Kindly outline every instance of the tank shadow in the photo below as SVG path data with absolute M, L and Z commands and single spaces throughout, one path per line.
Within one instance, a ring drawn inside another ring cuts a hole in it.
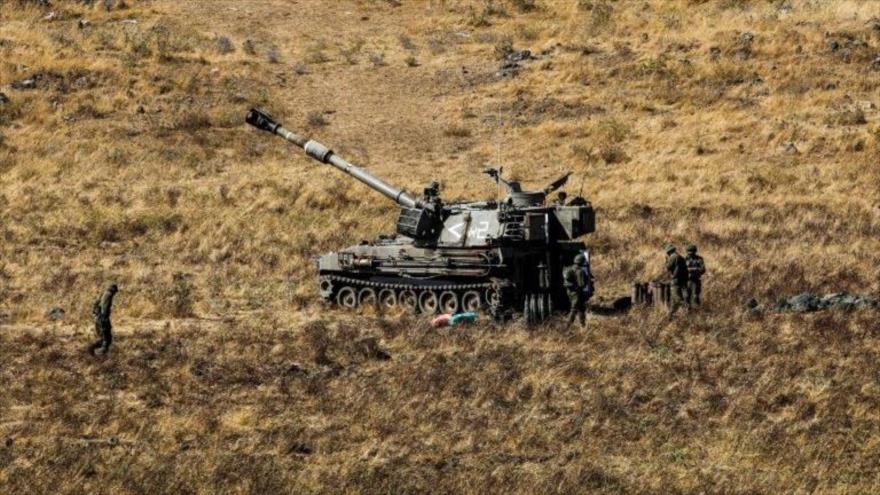
M 606 304 L 593 304 L 589 305 L 589 311 L 594 314 L 604 316 L 614 316 L 627 313 L 632 308 L 632 300 L 630 296 L 622 296 L 624 297 L 619 297 Z

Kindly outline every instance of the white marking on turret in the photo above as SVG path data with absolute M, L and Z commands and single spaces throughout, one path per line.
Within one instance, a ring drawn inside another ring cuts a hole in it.
M 450 227 L 448 227 L 447 230 L 456 236 L 457 239 L 461 239 L 462 235 L 462 231 L 466 224 L 463 222 Z

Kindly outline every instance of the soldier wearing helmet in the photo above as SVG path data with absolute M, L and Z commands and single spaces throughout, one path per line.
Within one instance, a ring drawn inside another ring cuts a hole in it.
M 694 245 L 690 245 L 686 248 L 687 254 L 685 260 L 688 273 L 688 278 L 686 296 L 686 301 L 689 306 L 694 305 L 699 306 L 701 303 L 701 295 L 702 287 L 701 278 L 706 272 L 704 260 L 701 256 L 697 254 L 697 247 Z
M 109 350 L 112 340 L 112 327 L 110 318 L 111 314 L 113 299 L 118 290 L 118 286 L 115 284 L 110 285 L 100 298 L 96 300 L 93 306 L 93 314 L 95 321 L 95 329 L 98 339 L 89 349 L 89 353 L 93 355 L 100 349 L 101 354 L 106 354 Z
M 570 329 L 576 317 L 579 319 L 582 327 L 586 328 L 587 301 L 593 296 L 593 278 L 588 257 L 585 253 L 580 253 L 574 257 L 574 265 L 567 267 L 564 272 L 563 277 L 570 304 L 570 310 L 566 330 Z
M 685 297 L 685 293 L 688 281 L 688 274 L 687 265 L 683 257 L 676 252 L 676 248 L 668 243 L 664 248 L 667 255 L 666 264 L 666 269 L 671 279 L 670 283 L 671 289 L 671 296 L 670 315 L 674 315 L 678 308 L 686 304 Z

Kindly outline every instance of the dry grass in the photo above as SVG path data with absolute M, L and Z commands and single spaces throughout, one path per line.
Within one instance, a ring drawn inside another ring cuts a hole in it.
M 879 319 L 872 313 L 745 318 L 738 308 L 752 296 L 767 302 L 796 291 L 880 293 L 880 125 L 877 107 L 880 5 L 855 0 L 778 2 L 731 0 L 342 2 L 213 0 L 208 10 L 203 2 L 54 2 L 52 20 L 35 1 L 0 2 L 0 89 L 11 101 L 0 104 L 0 354 L 0 492 L 425 492 L 877 493 Z M 708 309 L 694 318 L 666 322 L 656 313 L 597 318 L 589 335 L 486 328 L 452 332 L 430 331 L 421 320 L 320 314 L 310 257 L 392 230 L 395 210 L 380 198 L 244 127 L 242 117 L 248 106 L 261 106 L 384 177 L 413 191 L 437 177 L 450 197 L 487 198 L 496 190 L 478 171 L 490 162 L 537 186 L 571 169 L 575 185 L 599 207 L 599 232 L 591 238 L 601 299 L 621 295 L 632 281 L 659 276 L 663 242 L 698 243 L 709 261 Z M 110 279 L 120 282 L 118 353 L 98 362 L 85 357 L 91 301 Z M 498 48 L 535 53 L 512 78 L 499 75 Z M 53 305 L 68 311 L 60 324 L 44 318 Z

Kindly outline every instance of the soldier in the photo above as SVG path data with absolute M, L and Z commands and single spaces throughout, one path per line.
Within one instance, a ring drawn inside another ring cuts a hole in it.
M 697 254 L 697 247 L 694 245 L 689 245 L 686 250 L 687 254 L 685 260 L 688 272 L 687 296 L 686 301 L 689 306 L 694 305 L 699 306 L 701 303 L 701 278 L 706 272 L 704 260 L 701 256 Z
M 432 181 L 423 191 L 423 197 L 427 200 L 440 196 L 440 184 L 436 181 Z
M 686 304 L 684 294 L 688 280 L 688 276 L 687 265 L 684 259 L 676 252 L 676 248 L 670 244 L 664 246 L 667 256 L 666 265 L 666 269 L 671 278 L 671 296 L 670 315 L 674 315 L 678 308 Z
M 95 318 L 95 329 L 99 339 L 89 348 L 89 353 L 95 356 L 96 350 L 100 350 L 102 354 L 106 354 L 109 350 L 112 340 L 112 327 L 110 319 L 113 299 L 118 290 L 117 284 L 111 284 L 98 301 L 97 299 L 93 306 L 93 315 Z
M 563 276 L 570 303 L 570 311 L 566 330 L 570 329 L 576 317 L 578 317 L 583 328 L 586 329 L 586 322 L 587 302 L 593 294 L 593 280 L 587 256 L 581 253 L 574 257 L 574 265 L 566 268 Z
M 560 191 L 557 195 L 555 200 L 551 203 L 551 205 L 556 206 L 565 206 L 567 198 L 567 193 L 564 191 Z

